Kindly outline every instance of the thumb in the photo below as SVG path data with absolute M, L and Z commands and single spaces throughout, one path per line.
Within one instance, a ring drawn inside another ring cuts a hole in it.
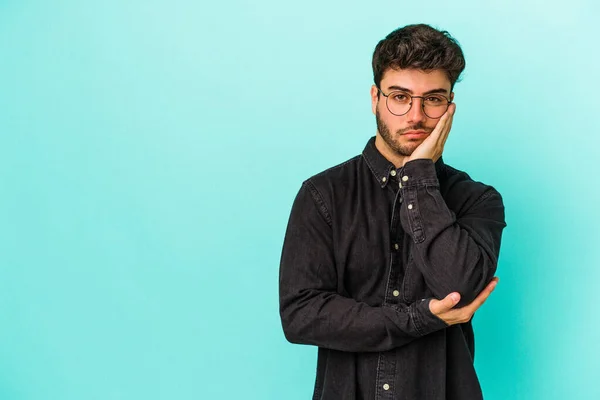
M 434 299 L 430 302 L 429 306 L 432 313 L 437 315 L 450 310 L 459 302 L 460 298 L 460 294 L 456 292 L 452 292 L 443 299 L 441 300 L 436 300 Z

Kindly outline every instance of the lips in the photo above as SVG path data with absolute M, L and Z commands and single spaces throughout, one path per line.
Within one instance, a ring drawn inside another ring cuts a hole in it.
M 407 131 L 402 135 L 408 138 L 423 138 L 427 136 L 428 134 L 428 132 L 424 131 Z

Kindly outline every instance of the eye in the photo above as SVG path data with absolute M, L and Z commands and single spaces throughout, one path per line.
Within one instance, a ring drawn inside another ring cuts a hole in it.
M 425 99 L 427 102 L 434 103 L 440 103 L 440 102 L 444 101 L 444 99 L 438 96 L 430 96 Z
M 405 101 L 409 98 L 406 95 L 402 94 L 395 94 L 394 96 L 393 94 L 393 99 L 397 101 Z

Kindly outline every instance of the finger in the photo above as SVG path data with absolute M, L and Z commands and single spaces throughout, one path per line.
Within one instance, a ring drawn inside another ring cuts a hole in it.
M 447 295 L 443 300 L 432 300 L 429 305 L 430 311 L 434 314 L 440 314 L 447 311 L 451 309 L 459 302 L 460 298 L 460 293 L 454 292 Z
M 492 280 L 472 302 L 464 308 L 468 308 L 470 312 L 474 313 L 477 309 L 483 305 L 489 296 L 495 288 L 499 280 L 496 276 Z
M 433 136 L 436 141 L 436 144 L 439 143 L 440 138 L 447 123 L 448 117 L 448 112 L 444 113 L 436 125 L 430 136 Z
M 454 103 L 451 103 L 450 106 L 444 115 L 447 116 L 446 122 L 444 126 L 444 130 L 441 132 L 440 137 L 440 142 L 442 147 L 444 146 L 447 139 L 451 130 L 454 115 L 456 107 Z
M 443 148 L 451 123 L 452 119 L 451 113 L 448 110 L 441 118 L 436 126 L 436 131 L 439 127 L 439 129 L 436 133 L 435 139 L 436 141 L 436 146 L 439 148 Z
M 443 151 L 447 140 L 449 136 L 449 134 L 451 130 L 452 125 L 452 121 L 449 121 L 444 131 L 440 136 L 439 145 Z

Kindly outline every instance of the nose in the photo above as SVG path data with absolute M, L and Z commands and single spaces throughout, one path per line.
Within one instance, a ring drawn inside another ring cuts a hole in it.
M 420 123 L 418 122 L 423 122 L 428 118 L 424 113 L 422 105 L 422 98 L 412 98 L 412 105 L 407 115 L 407 122 L 413 124 Z

